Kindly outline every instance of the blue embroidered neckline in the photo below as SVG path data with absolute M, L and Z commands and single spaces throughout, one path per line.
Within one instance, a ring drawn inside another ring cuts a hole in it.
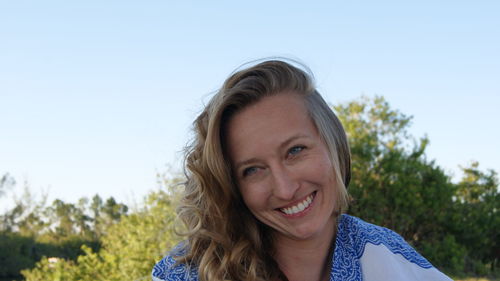
M 336 245 L 334 252 L 330 276 L 330 280 L 352 280 L 361 281 L 362 277 L 360 259 L 365 249 L 367 243 L 378 245 L 382 244 L 394 254 L 400 254 L 407 260 L 423 268 L 431 268 L 432 266 L 428 261 L 419 254 L 400 236 L 391 230 L 368 223 L 358 218 L 343 214 L 340 218 L 335 245 Z
M 339 219 L 338 228 L 334 251 L 330 276 L 330 280 L 362 281 L 362 275 L 360 259 L 365 249 L 367 243 L 378 245 L 382 244 L 393 253 L 402 255 L 406 260 L 423 268 L 431 268 L 432 266 L 428 261 L 419 254 L 400 236 L 391 230 L 365 222 L 361 219 L 344 214 Z M 197 270 L 195 266 L 189 267 L 183 264 L 177 264 L 171 255 L 168 255 L 155 265 L 153 269 L 152 276 L 160 280 L 179 281 L 198 281 Z M 182 243 L 173 249 L 171 254 L 182 255 Z

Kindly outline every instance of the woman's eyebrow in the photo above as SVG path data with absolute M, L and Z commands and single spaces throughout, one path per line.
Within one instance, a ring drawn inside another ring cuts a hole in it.
M 299 134 L 292 136 L 284 141 L 280 146 L 280 149 L 284 149 L 282 148 L 286 147 L 292 142 L 298 139 L 304 138 L 308 138 L 310 136 L 303 134 Z
M 246 160 L 236 163 L 235 168 L 235 170 L 239 170 L 240 167 L 246 165 L 250 164 L 254 162 L 256 162 L 259 160 L 256 158 L 251 158 L 247 160 Z

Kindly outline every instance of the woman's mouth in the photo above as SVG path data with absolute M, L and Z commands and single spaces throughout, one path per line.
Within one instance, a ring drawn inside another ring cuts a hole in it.
M 303 200 L 292 206 L 290 206 L 285 208 L 281 208 L 278 210 L 287 215 L 294 215 L 298 214 L 306 209 L 310 206 L 313 201 L 316 194 L 316 192 L 313 192 Z

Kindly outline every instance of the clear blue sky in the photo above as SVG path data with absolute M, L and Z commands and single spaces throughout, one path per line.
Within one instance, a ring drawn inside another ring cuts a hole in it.
M 411 133 L 418 137 L 427 134 L 431 142 L 427 155 L 451 173 L 458 174 L 458 166 L 477 160 L 483 169 L 500 170 L 500 5 L 498 1 L 323 1 L 178 1 L 0 1 L 0 176 L 8 172 L 18 181 L 17 190 L 21 189 L 23 181 L 27 180 L 33 190 L 48 189 L 50 197 L 71 201 L 98 193 L 105 197 L 111 196 L 129 203 L 156 187 L 155 173 L 165 171 L 167 165 L 180 168 L 181 150 L 188 138 L 190 124 L 212 92 L 218 88 L 230 72 L 244 62 L 268 56 L 284 56 L 299 59 L 309 65 L 315 74 L 320 91 L 331 104 L 349 101 L 363 95 L 384 95 L 394 108 L 414 117 Z M 9 199 L 2 198 L 0 206 Z

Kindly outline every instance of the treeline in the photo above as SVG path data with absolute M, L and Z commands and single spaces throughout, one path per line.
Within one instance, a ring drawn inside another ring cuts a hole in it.
M 369 222 L 385 226 L 398 232 L 437 267 L 454 276 L 466 275 L 499 276 L 500 236 L 500 217 L 498 212 L 500 201 L 498 176 L 494 170 L 481 171 L 477 162 L 462 167 L 462 178 L 456 181 L 432 160 L 427 159 L 425 151 L 429 142 L 427 138 L 414 138 L 408 131 L 412 118 L 392 109 L 382 97 L 372 99 L 365 98 L 333 107 L 344 124 L 349 137 L 352 154 L 352 179 L 348 190 L 353 198 L 348 212 Z M 0 245 L 0 260 L 2 269 L 11 270 L 9 274 L 19 274 L 19 269 L 27 281 L 44 280 L 148 280 L 152 266 L 180 239 L 173 232 L 175 217 L 174 207 L 181 179 L 164 174 L 162 190 L 151 193 L 140 208 L 128 213 L 128 207 L 111 199 L 104 201 L 97 196 L 90 200 L 82 199 L 75 205 L 56 200 L 49 207 L 38 208 L 33 205 L 16 208 L 2 216 L 2 241 Z M 17 255 L 19 267 L 7 266 L 7 262 L 12 262 Z M 0 270 L 0 276 L 7 276 L 4 272 Z
M 53 201 L 51 205 L 46 206 L 46 195 L 39 198 L 34 197 L 26 185 L 25 191 L 21 199 L 15 201 L 12 208 L 0 216 L 0 278 L 20 278 L 20 270 L 33 267 L 43 257 L 56 257 L 64 259 L 75 260 L 84 253 L 81 247 L 85 245 L 96 251 L 101 247 L 101 237 L 106 234 L 107 229 L 118 222 L 123 215 L 127 214 L 128 208 L 125 204 L 118 203 L 111 197 L 104 201 L 98 194 L 90 200 L 82 197 L 76 204 L 64 202 L 58 199 Z M 4 191 L 15 184 L 15 180 L 6 173 L 0 180 L 0 191 Z
M 352 172 L 353 176 L 349 189 L 353 199 L 349 212 L 372 223 L 385 226 L 399 233 L 436 266 L 456 275 L 463 273 L 475 275 L 499 275 L 500 239 L 500 201 L 498 174 L 493 170 L 481 171 L 477 161 L 462 167 L 462 178 L 457 182 L 432 160 L 427 159 L 425 152 L 429 141 L 426 137 L 417 139 L 408 133 L 411 118 L 396 110 L 392 109 L 382 97 L 372 99 L 367 98 L 334 107 L 346 128 L 348 133 L 352 152 Z
M 155 262 L 167 252 L 179 239 L 174 235 L 173 226 L 175 216 L 173 205 L 175 195 L 165 190 L 149 193 L 142 207 L 136 208 L 132 213 L 123 213 L 113 222 L 102 226 L 100 236 L 97 240 L 78 240 L 79 247 L 73 247 L 70 251 L 77 251 L 78 255 L 66 256 L 60 252 L 54 252 L 44 255 L 35 264 L 31 263 L 32 256 L 28 255 L 24 249 L 29 243 L 13 248 L 7 249 L 6 257 L 0 258 L 3 267 L 5 259 L 11 259 L 15 256 L 29 256 L 30 261 L 24 269 L 17 272 L 16 276 L 8 275 L 3 276 L 5 280 L 49 280 L 56 281 L 79 280 L 116 280 L 150 280 L 150 273 Z M 18 239 L 25 237 L 15 232 L 9 232 Z M 164 182 L 170 187 L 178 185 L 169 180 Z M 100 216 L 105 216 L 104 212 L 100 212 Z M 59 245 L 56 241 L 52 246 Z M 97 241 L 96 247 L 91 246 Z M 118 204 L 123 208 L 123 204 Z M 3 253 L 4 249 L 0 249 Z

